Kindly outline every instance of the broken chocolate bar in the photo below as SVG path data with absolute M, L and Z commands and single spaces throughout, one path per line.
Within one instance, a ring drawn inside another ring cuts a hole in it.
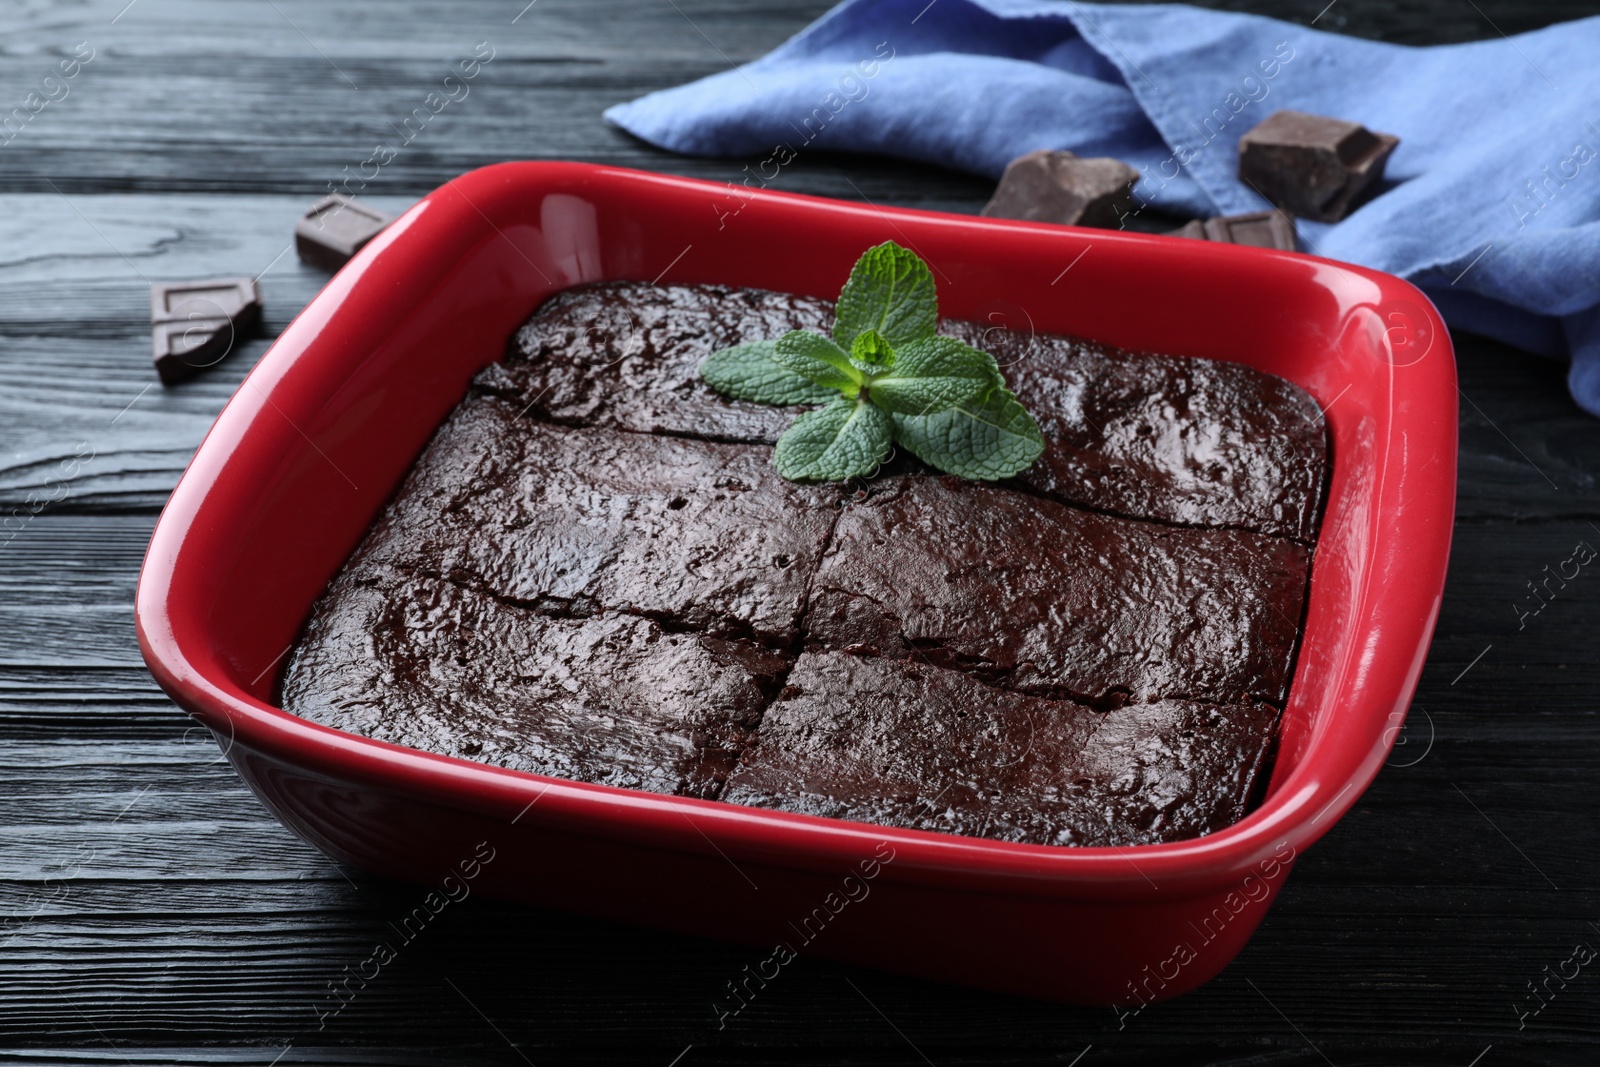
M 1292 220 L 1278 210 L 1228 216 L 1219 216 L 1204 220 L 1193 220 L 1167 235 L 1179 237 L 1294 251 L 1297 247 L 1295 227 Z
M 1205 221 L 1203 225 L 1206 238 L 1210 240 L 1259 247 L 1293 250 L 1297 247 L 1293 221 L 1279 211 L 1264 211 L 1239 215 L 1214 217 Z
M 180 282 L 156 283 L 151 284 L 151 322 L 156 323 L 192 320 L 198 317 L 221 317 L 242 325 L 260 314 L 261 300 L 258 282 L 249 276 Z
M 232 349 L 236 341 L 259 325 L 262 303 L 258 282 L 250 276 L 151 284 L 152 358 L 160 379 L 166 386 L 178 383 L 221 360 Z
M 152 359 L 163 385 L 174 385 L 191 377 L 222 359 L 232 347 L 234 332 L 226 318 L 211 318 L 185 322 L 162 323 L 154 325 L 152 333 Z
M 391 216 L 340 194 L 332 194 L 312 206 L 297 224 L 295 230 L 295 243 L 298 256 L 305 262 L 335 273 L 393 220 Z
M 1068 151 L 1038 150 L 1009 162 L 993 196 L 981 213 L 985 216 L 1072 225 L 1115 227 L 1132 206 L 1131 187 L 1138 177 L 1137 170 L 1113 158 L 1081 158 Z
M 1360 198 L 1381 178 L 1387 159 L 1399 142 L 1396 136 L 1372 132 L 1357 123 L 1282 109 L 1245 133 L 1239 141 L 1239 177 L 1273 204 L 1297 216 L 1316 221 L 1335 222 L 1345 217 Z

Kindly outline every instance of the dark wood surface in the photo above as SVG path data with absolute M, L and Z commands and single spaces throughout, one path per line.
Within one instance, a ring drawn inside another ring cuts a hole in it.
M 1520 630 L 1514 606 L 1582 540 L 1600 547 L 1600 426 L 1566 397 L 1563 366 L 1458 334 L 1462 386 L 1459 512 L 1445 607 L 1401 747 L 1355 810 L 1303 859 L 1262 928 L 1234 965 L 1202 990 L 1119 1024 L 1110 1009 L 1067 1009 L 803 960 L 719 1033 L 709 1003 L 751 956 L 747 949 L 473 899 L 452 907 L 338 1018 L 320 1030 L 314 1006 L 417 891 L 337 867 L 272 820 L 141 666 L 130 608 L 140 559 L 162 502 L 214 416 L 269 341 L 252 340 L 205 376 L 173 390 L 153 384 L 146 325 L 148 280 L 262 272 L 270 339 L 327 279 L 284 252 L 296 216 L 347 165 L 356 166 L 479 40 L 496 49 L 468 98 L 444 111 L 366 190 L 379 205 L 398 208 L 462 170 L 506 158 L 577 158 L 728 180 L 745 161 L 680 159 L 647 148 L 600 121 L 604 106 L 757 56 L 815 17 L 823 4 L 721 0 L 539 0 L 514 21 L 524 0 L 383 3 L 11 0 L 0 14 L 0 112 L 15 106 L 81 40 L 96 50 L 63 99 L 49 104 L 0 150 L 0 515 L 18 516 L 0 542 L 0 1063 L 627 1063 L 1190 1064 L 1594 1064 L 1600 1052 L 1600 970 L 1591 964 L 1518 1029 L 1530 992 L 1580 944 L 1598 945 L 1600 570 L 1588 569 Z M 1415 44 L 1491 37 L 1590 13 L 1596 4 L 1476 0 L 1339 1 L 1318 26 Z M 785 171 L 782 189 L 973 212 L 990 190 L 978 179 L 883 160 L 810 156 Z M 1308 23 L 1326 2 L 1227 4 Z M 86 456 L 70 479 L 60 462 Z

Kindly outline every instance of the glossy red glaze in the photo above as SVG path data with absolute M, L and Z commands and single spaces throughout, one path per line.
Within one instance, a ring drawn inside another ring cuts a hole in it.
M 152 673 L 174 700 L 212 730 L 245 780 L 284 822 L 334 858 L 402 879 L 436 884 L 486 840 L 495 853 L 473 885 L 494 895 L 764 946 L 783 940 L 804 952 L 981 987 L 1077 1002 L 1133 1004 L 1190 990 L 1222 969 L 1255 930 L 1298 854 L 1351 807 L 1384 760 L 1412 695 L 1441 599 L 1455 502 L 1456 397 L 1453 355 L 1443 323 L 1421 293 L 1394 277 L 1307 256 L 1178 239 L 877 208 L 587 165 L 524 163 L 475 170 L 426 197 L 359 254 L 281 335 L 219 417 L 166 506 L 146 557 L 137 598 L 138 639 Z M 310 607 L 478 369 L 501 356 L 508 336 L 549 293 L 579 283 L 617 279 L 740 285 L 834 297 L 860 251 L 888 238 L 911 246 L 934 265 L 943 313 L 1095 338 L 1121 346 L 1248 363 L 1300 383 L 1326 406 L 1334 463 L 1304 636 L 1268 795 L 1258 811 L 1229 830 L 1186 842 L 1121 849 L 1045 847 L 879 827 L 550 779 L 404 749 L 311 724 L 271 705 L 274 678 Z

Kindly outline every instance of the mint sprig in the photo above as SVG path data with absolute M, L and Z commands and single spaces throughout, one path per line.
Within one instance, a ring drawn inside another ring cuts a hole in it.
M 701 375 L 712 388 L 729 397 L 777 405 L 826 404 L 801 414 L 777 442 L 774 459 L 780 475 L 791 480 L 829 481 L 869 475 L 882 465 L 896 442 L 932 467 L 967 479 L 995 480 L 1021 473 L 1043 453 L 1043 438 L 1036 423 L 1009 390 L 993 356 L 937 332 L 937 297 L 931 270 L 915 253 L 891 241 L 868 249 L 857 261 L 839 297 L 831 336 L 796 329 L 777 339 L 748 342 L 715 352 L 701 364 Z

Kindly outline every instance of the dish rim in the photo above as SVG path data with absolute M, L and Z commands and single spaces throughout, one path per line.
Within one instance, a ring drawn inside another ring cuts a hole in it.
M 190 547 L 205 538 L 198 525 L 236 453 L 269 447 L 258 430 L 279 392 L 291 390 L 293 373 L 331 323 L 360 314 L 364 295 L 403 285 L 455 229 L 475 227 L 474 213 L 499 231 L 481 204 L 498 205 L 510 184 L 524 194 L 579 185 L 634 207 L 692 201 L 701 211 L 708 192 L 727 195 L 721 184 L 591 164 L 506 162 L 467 173 L 423 198 L 336 275 L 269 348 L 212 425 L 161 514 L 140 574 L 135 615 L 140 647 L 152 675 L 176 702 L 219 736 L 227 752 L 238 745 L 327 777 L 513 821 L 532 811 L 541 824 L 658 847 L 703 850 L 705 843 L 751 862 L 830 869 L 853 861 L 886 839 L 896 848 L 895 878 L 1079 898 L 1137 899 L 1201 893 L 1235 881 L 1289 846 L 1296 853 L 1325 833 L 1371 783 L 1388 752 L 1420 673 L 1439 608 L 1453 520 L 1455 481 L 1455 376 L 1445 326 L 1425 296 L 1406 281 L 1363 268 L 1291 253 L 1112 231 L 1091 231 L 900 208 L 878 208 L 784 192 L 744 190 L 747 203 L 772 204 L 834 220 L 884 221 L 924 233 L 939 227 L 1006 241 L 1005 235 L 1074 235 L 1128 256 L 1177 256 L 1240 275 L 1306 264 L 1375 286 L 1383 302 L 1413 308 L 1442 351 L 1407 374 L 1424 411 L 1401 427 L 1403 444 L 1432 453 L 1434 464 L 1403 472 L 1419 483 L 1407 514 L 1390 516 L 1393 540 L 1418 527 L 1444 530 L 1432 544 L 1410 545 L 1406 572 L 1395 569 L 1382 598 L 1399 620 L 1361 634 L 1386 646 L 1369 649 L 1369 665 L 1387 673 L 1385 714 L 1341 709 L 1361 730 L 1322 730 L 1285 781 L 1239 823 L 1197 839 L 1121 848 L 1035 845 L 854 822 L 618 788 L 515 771 L 376 741 L 301 719 L 244 690 L 214 649 L 198 645 L 197 627 L 211 605 L 195 603 L 182 568 L 203 566 Z M 1306 652 L 1303 632 L 1290 689 L 1299 684 Z M 1383 472 L 1394 464 L 1392 427 Z M 343 356 L 352 371 L 362 357 Z

